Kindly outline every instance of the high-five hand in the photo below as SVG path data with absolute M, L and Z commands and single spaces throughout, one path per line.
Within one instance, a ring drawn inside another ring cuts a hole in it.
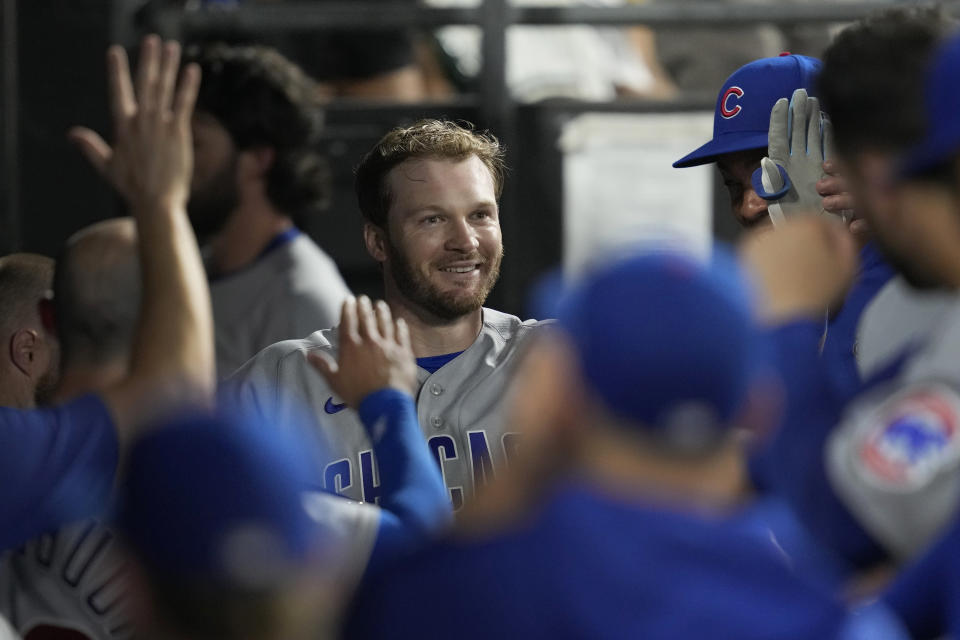
M 337 363 L 327 353 L 317 352 L 308 354 L 308 360 L 326 379 L 331 388 L 343 402 L 355 409 L 369 393 L 382 389 L 392 388 L 413 394 L 417 380 L 417 370 L 407 326 L 403 319 L 393 319 L 389 308 L 385 302 L 377 301 L 375 309 L 369 298 L 362 296 L 358 299 L 349 298 L 343 303 L 339 331 L 339 350 Z
M 164 43 L 156 36 L 148 36 L 143 41 L 135 82 L 131 76 L 126 54 L 122 47 L 114 46 L 107 51 L 108 76 L 114 132 L 114 147 L 109 146 L 96 132 L 84 127 L 74 127 L 68 134 L 96 169 L 128 200 L 135 212 L 159 205 L 184 206 L 188 198 L 193 166 L 191 120 L 200 80 L 200 70 L 195 64 L 184 69 L 178 86 L 177 79 L 180 63 L 180 45 L 173 41 Z

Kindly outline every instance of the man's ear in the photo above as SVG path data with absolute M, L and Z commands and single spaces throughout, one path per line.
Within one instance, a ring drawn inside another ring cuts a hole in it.
M 41 347 L 41 339 L 38 332 L 32 329 L 22 329 L 15 332 L 10 340 L 11 360 L 18 369 L 26 375 L 33 378 L 39 361 L 39 351 Z
M 382 228 L 369 222 L 365 222 L 363 232 L 365 245 L 368 252 L 375 261 L 382 264 L 387 260 L 387 244 L 386 231 Z

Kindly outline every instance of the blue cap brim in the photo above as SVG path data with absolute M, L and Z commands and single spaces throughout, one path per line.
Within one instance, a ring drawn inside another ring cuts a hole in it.
M 928 137 L 906 154 L 901 163 L 899 170 L 900 175 L 904 177 L 915 177 L 929 172 L 955 156 L 960 155 L 960 121 L 957 121 L 947 132 L 942 129 L 938 131 L 936 137 Z
M 719 156 L 731 153 L 756 149 L 766 149 L 768 145 L 768 132 L 764 131 L 751 134 L 738 133 L 738 134 L 711 140 L 694 151 L 673 163 L 673 168 L 686 168 L 715 162 Z

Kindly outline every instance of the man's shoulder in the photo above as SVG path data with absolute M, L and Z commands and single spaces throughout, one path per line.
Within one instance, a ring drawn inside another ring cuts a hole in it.
M 336 329 L 324 329 L 316 331 L 305 338 L 280 341 L 265 348 L 258 353 L 233 374 L 230 379 L 239 379 L 245 377 L 249 371 L 254 370 L 274 369 L 278 372 L 282 369 L 292 367 L 299 367 L 305 365 L 307 354 L 314 351 L 325 351 L 335 355 L 337 348 Z
M 483 312 L 483 325 L 482 332 L 507 343 L 527 337 L 531 332 L 553 321 L 547 320 L 537 320 L 533 319 L 523 320 L 516 316 L 484 307 Z

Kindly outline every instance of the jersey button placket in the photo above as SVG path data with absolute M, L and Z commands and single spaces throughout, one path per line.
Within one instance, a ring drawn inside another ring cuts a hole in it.
M 442 429 L 444 422 L 442 418 L 438 416 L 433 416 L 430 421 L 432 426 L 437 430 Z
M 444 388 L 440 385 L 434 382 L 430 387 L 430 393 L 435 396 L 439 396 L 443 394 Z

